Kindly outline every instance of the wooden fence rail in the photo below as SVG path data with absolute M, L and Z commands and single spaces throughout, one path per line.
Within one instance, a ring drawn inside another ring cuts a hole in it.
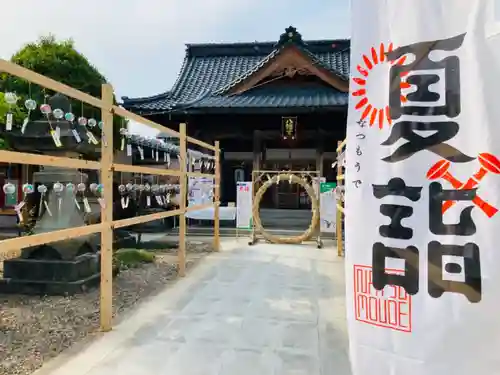
M 210 207 L 214 207 L 214 250 L 219 252 L 220 246 L 219 228 L 220 170 L 220 149 L 218 140 L 213 145 L 186 135 L 186 124 L 181 123 L 177 132 L 126 110 L 114 104 L 114 93 L 111 84 L 103 84 L 101 98 L 96 98 L 73 88 L 0 58 L 0 72 L 4 72 L 101 109 L 101 118 L 103 122 L 102 135 L 107 141 L 101 143 L 101 162 L 61 157 L 6 151 L 0 151 L 0 162 L 9 163 L 40 165 L 69 168 L 98 170 L 103 188 L 102 199 L 107 202 L 101 210 L 101 223 L 9 239 L 0 241 L 0 254 L 28 247 L 50 243 L 101 232 L 100 326 L 102 331 L 109 331 L 112 326 L 112 272 L 113 230 L 119 228 L 174 216 L 179 216 L 179 232 L 178 271 L 180 276 L 184 276 L 186 267 L 186 212 Z M 113 115 L 117 115 L 149 126 L 160 131 L 179 138 L 180 152 L 180 169 L 176 170 L 127 165 L 114 163 L 113 132 Z M 139 173 L 152 175 L 175 176 L 180 177 L 180 190 L 179 209 L 113 221 L 113 172 Z M 187 176 L 198 177 L 211 177 L 215 180 L 213 204 L 186 207 L 187 195 Z M 215 163 L 215 174 L 187 171 L 188 156 L 187 143 L 192 143 L 210 150 L 214 153 Z

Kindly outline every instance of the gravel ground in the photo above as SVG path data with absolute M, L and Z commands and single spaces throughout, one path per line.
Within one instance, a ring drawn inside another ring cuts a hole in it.
M 80 340 L 93 335 L 99 330 L 99 290 L 93 290 L 88 293 L 69 297 L 57 297 L 51 296 L 39 297 L 12 295 L 0 295 L 0 375 L 30 375 L 45 362 Z M 122 271 L 114 280 L 114 294 L 113 301 L 114 315 L 118 318 L 136 305 L 141 300 L 158 292 L 177 277 L 176 266 L 168 262 L 168 258 L 162 259 L 162 254 L 175 254 L 176 248 L 163 251 L 154 251 L 157 256 L 155 262 Z M 202 254 L 210 250 L 209 244 L 192 243 L 187 246 L 187 253 Z M 191 262 L 188 258 L 188 267 L 192 266 L 200 256 L 195 256 Z

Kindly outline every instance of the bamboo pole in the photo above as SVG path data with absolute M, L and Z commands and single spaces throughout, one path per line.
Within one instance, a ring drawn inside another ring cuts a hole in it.
M 207 143 L 192 137 L 188 136 L 186 138 L 188 143 L 189 142 L 195 144 L 210 150 L 215 151 L 216 151 L 216 147 Z
M 91 225 L 84 225 L 79 227 L 59 230 L 31 235 L 7 239 L 0 241 L 0 254 L 8 253 L 14 251 L 24 248 L 61 241 L 67 240 L 72 238 L 84 236 L 99 232 L 101 231 L 101 224 L 95 224 Z
M 182 210 L 178 209 L 179 210 L 174 210 L 156 213 L 145 215 L 138 216 L 130 218 L 113 221 L 113 229 L 121 228 L 133 225 L 140 224 L 148 222 L 155 220 L 160 220 L 169 217 L 175 216 L 180 214 Z
M 102 99 L 105 105 L 109 105 L 109 110 L 102 109 L 102 118 L 103 124 L 102 135 L 106 142 L 101 142 L 101 182 L 103 185 L 103 200 L 105 204 L 101 209 L 101 223 L 102 223 L 100 256 L 101 262 L 100 299 L 100 322 L 101 330 L 105 332 L 112 329 L 112 299 L 113 295 L 112 284 L 113 232 L 113 170 L 111 167 L 113 163 L 113 114 L 112 110 L 114 95 L 112 85 L 108 84 L 102 84 Z
M 186 123 L 181 123 L 179 126 L 180 134 L 179 138 L 180 144 L 180 169 L 181 173 L 180 180 L 180 192 L 179 205 L 181 213 L 179 216 L 179 237 L 178 260 L 178 270 L 179 276 L 184 277 L 186 270 L 186 217 L 185 215 L 186 211 L 187 189 L 187 150 L 186 127 Z
M 220 174 L 221 170 L 220 165 L 220 145 L 219 141 L 215 141 L 215 173 L 214 204 L 214 232 L 213 247 L 214 251 L 220 251 L 220 186 L 221 178 Z
M 15 161 L 16 164 L 33 165 L 41 165 L 65 168 L 98 170 L 101 168 L 99 162 L 62 157 L 42 155 L 38 154 L 24 153 L 12 151 L 0 150 L 0 162 L 11 163 Z
M 187 172 L 187 176 L 190 177 L 200 177 L 215 178 L 215 174 L 210 174 L 198 172 Z
M 210 203 L 208 204 L 200 204 L 187 207 L 186 207 L 185 211 L 186 213 L 188 212 L 201 210 L 214 207 L 214 204 Z
M 340 198 L 340 194 L 338 194 L 337 203 L 336 223 L 337 222 L 336 228 L 337 244 L 337 248 L 338 256 L 342 256 L 343 251 L 342 246 L 343 248 L 342 229 L 342 211 L 338 207 L 342 205 Z M 338 141 L 337 154 L 337 187 L 339 187 L 341 183 L 343 177 L 342 172 L 342 164 L 338 158 L 338 155 L 342 152 L 342 148 L 345 143 L 345 139 L 344 142 Z
M 128 119 L 135 121 L 153 128 L 157 130 L 168 134 L 173 137 L 180 137 L 180 133 L 174 130 L 159 124 L 158 124 L 151 120 L 141 117 L 141 116 L 127 110 L 122 107 L 114 105 L 113 108 L 115 114 Z
M 152 167 L 136 166 L 124 164 L 114 164 L 110 167 L 116 172 L 134 173 L 146 175 L 148 174 L 151 175 L 174 176 L 180 176 L 181 172 L 179 170 L 165 169 L 154 168 Z
M 337 153 L 341 153 L 342 152 L 342 148 L 346 145 L 346 141 L 347 139 L 342 140 L 344 141 L 339 141 L 338 144 L 337 149 Z

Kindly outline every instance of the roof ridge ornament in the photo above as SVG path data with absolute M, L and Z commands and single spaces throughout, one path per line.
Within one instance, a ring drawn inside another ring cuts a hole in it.
M 290 44 L 303 45 L 305 44 L 303 40 L 302 39 L 302 35 L 298 32 L 296 28 L 292 26 L 290 26 L 285 29 L 285 32 L 281 35 L 276 47 L 283 47 Z

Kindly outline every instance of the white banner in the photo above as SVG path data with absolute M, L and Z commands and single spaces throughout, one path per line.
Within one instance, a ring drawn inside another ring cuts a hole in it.
M 350 94 L 347 137 L 346 202 L 346 264 L 347 302 L 352 375 L 500 375 L 500 215 L 496 211 L 500 206 L 500 108 L 498 92 L 500 85 L 500 21 L 492 18 L 500 13 L 500 2 L 485 0 L 417 0 L 381 1 L 351 0 L 352 24 Z
M 243 229 L 250 229 L 252 224 L 252 182 L 237 182 L 237 191 L 236 214 L 236 227 Z

